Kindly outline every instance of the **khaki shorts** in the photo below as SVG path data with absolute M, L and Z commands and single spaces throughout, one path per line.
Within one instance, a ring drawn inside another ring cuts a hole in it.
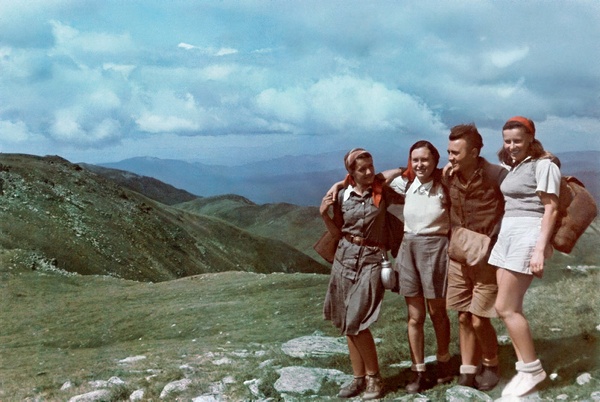
M 490 265 L 485 261 L 476 266 L 468 266 L 449 259 L 448 284 L 446 301 L 447 309 L 462 312 L 469 312 L 477 316 L 491 318 L 497 316 L 494 306 L 498 290 L 496 278 L 496 268 Z

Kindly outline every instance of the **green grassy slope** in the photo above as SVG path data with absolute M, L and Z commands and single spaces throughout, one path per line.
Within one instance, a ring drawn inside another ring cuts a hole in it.
M 260 274 L 237 272 L 209 274 L 152 284 L 98 276 L 66 276 L 41 270 L 31 271 L 27 267 L 12 263 L 15 251 L 4 251 L 0 256 L 0 401 L 40 400 L 63 401 L 92 389 L 89 380 L 106 380 L 115 375 L 128 383 L 114 390 L 114 401 L 123 400 L 135 389 L 144 388 L 148 399 L 157 400 L 163 385 L 188 375 L 194 385 L 180 397 L 190 399 L 207 392 L 211 383 L 230 375 L 236 380 L 227 387 L 226 394 L 231 400 L 251 399 L 251 395 L 242 382 L 257 378 L 265 380 L 260 389 L 268 396 L 278 397 L 273 388 L 277 367 L 296 365 L 338 369 L 350 374 L 350 366 L 347 356 L 303 360 L 285 356 L 280 349 L 281 343 L 321 330 L 326 336 L 338 336 L 337 331 L 321 317 L 322 303 L 328 280 L 326 275 L 300 274 Z M 552 398 L 565 393 L 572 400 L 581 399 L 600 387 L 600 360 L 598 324 L 600 274 L 596 272 L 582 277 L 577 276 L 539 286 L 529 292 L 526 299 L 526 313 L 529 317 L 539 355 L 548 371 L 558 373 L 558 380 L 544 382 L 540 396 Z M 404 301 L 398 295 L 387 292 L 380 321 L 372 328 L 378 344 L 383 376 L 388 384 L 388 398 L 401 397 L 410 371 L 392 365 L 409 359 L 406 332 Z M 503 382 L 513 375 L 514 357 L 511 346 L 501 346 L 500 355 Z M 432 355 L 436 352 L 430 321 L 426 325 L 426 355 Z M 437 387 L 425 393 L 431 400 L 443 400 L 448 385 Z M 576 376 L 587 371 L 596 379 L 586 386 L 575 385 Z M 452 353 L 458 353 L 456 316 L 452 314 Z M 141 355 L 147 358 L 131 365 L 119 363 L 123 358 Z M 500 336 L 507 332 L 498 320 L 493 320 Z M 322 396 L 335 395 L 336 388 L 324 387 Z M 232 359 L 232 364 L 216 365 L 215 361 L 224 358 Z M 61 385 L 69 380 L 74 388 L 61 391 Z M 494 398 L 499 398 L 500 388 L 488 393 Z M 260 365 L 269 359 L 272 364 Z
M 322 261 L 312 247 L 326 229 L 317 207 L 304 207 L 283 203 L 258 205 L 243 197 L 235 195 L 222 195 L 224 196 L 208 197 L 190 201 L 176 205 L 176 207 L 186 211 L 202 215 L 217 217 L 257 235 L 280 240 L 285 242 L 319 261 Z
M 71 272 L 108 275 L 135 280 L 161 281 L 201 273 L 234 270 L 261 272 L 325 272 L 324 266 L 281 241 L 258 237 L 218 219 L 188 213 L 151 200 L 138 193 L 129 190 L 58 157 L 0 154 L 0 248 L 27 250 L 29 255 L 20 255 L 27 260 L 33 268 L 41 264 L 50 264 Z

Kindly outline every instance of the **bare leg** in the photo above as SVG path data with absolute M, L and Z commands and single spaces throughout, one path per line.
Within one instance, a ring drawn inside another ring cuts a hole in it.
M 491 323 L 490 318 L 472 315 L 472 322 L 474 331 L 481 349 L 481 353 L 484 363 L 487 361 L 493 361 L 497 360 L 498 352 L 498 347 L 496 331 Z M 496 363 L 491 365 L 498 365 Z
M 506 326 L 513 343 L 518 360 L 527 363 L 537 360 L 533 339 L 528 322 L 523 313 L 523 301 L 525 294 L 533 279 L 532 275 L 522 274 L 503 269 L 497 269 L 498 294 L 495 305 L 496 310 Z
M 407 325 L 409 345 L 410 345 L 411 357 L 413 364 L 419 364 L 424 363 L 424 325 L 426 314 L 425 299 L 422 297 L 404 297 L 408 308 L 408 325 Z
M 377 354 L 374 339 L 369 329 L 366 329 L 355 335 L 348 337 L 353 345 L 360 357 L 361 364 L 364 371 L 361 375 L 374 375 L 379 373 L 378 357 Z M 353 370 L 355 368 L 353 360 Z M 358 376 L 356 371 L 354 375 Z M 359 361 L 357 358 L 357 364 Z
M 444 356 L 449 353 L 450 333 L 450 323 L 446 308 L 446 303 L 445 299 L 428 299 L 427 302 L 429 313 L 434 328 L 437 345 L 437 356 Z
M 354 341 L 355 336 L 347 335 L 347 342 L 349 349 L 350 358 L 354 377 L 364 377 L 366 373 L 365 368 L 364 362 L 360 353 Z
M 480 358 L 478 351 L 479 347 L 472 321 L 472 314 L 468 312 L 458 312 L 459 324 L 459 338 L 461 357 L 462 365 L 476 366 L 479 364 Z

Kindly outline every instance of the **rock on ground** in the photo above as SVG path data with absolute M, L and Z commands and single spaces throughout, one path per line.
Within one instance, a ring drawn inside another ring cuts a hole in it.
M 107 400 L 111 394 L 109 390 L 97 390 L 80 395 L 75 396 L 69 399 L 69 402 L 97 402 Z
M 476 401 L 481 401 L 490 402 L 494 400 L 491 397 L 485 393 L 477 390 L 473 388 L 462 386 L 454 386 L 446 391 L 446 401 L 451 402 Z
M 336 338 L 332 337 L 316 336 L 305 336 L 303 337 L 295 338 L 283 344 L 281 348 L 286 355 L 299 358 L 316 357 L 321 357 L 330 356 L 334 354 L 348 354 L 348 348 L 345 338 L 341 337 Z
M 160 395 L 160 399 L 164 399 L 171 396 L 172 394 L 184 391 L 191 385 L 192 381 L 189 379 L 181 379 L 183 380 L 174 381 L 165 385 Z
M 293 393 L 297 394 L 318 393 L 323 383 L 328 381 L 332 381 L 336 383 L 341 384 L 352 380 L 352 376 L 344 373 L 338 370 L 294 366 L 282 368 L 277 371 L 280 375 L 279 379 L 273 384 L 278 393 Z

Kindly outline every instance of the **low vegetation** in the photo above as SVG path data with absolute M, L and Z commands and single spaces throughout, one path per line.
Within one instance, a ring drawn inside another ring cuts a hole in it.
M 232 400 L 253 399 L 244 381 L 262 378 L 261 391 L 267 396 L 278 397 L 273 388 L 277 366 L 302 365 L 351 371 L 347 357 L 299 360 L 286 356 L 280 350 L 281 344 L 291 339 L 319 331 L 328 336 L 338 336 L 337 331 L 321 317 L 322 302 L 328 280 L 326 275 L 304 274 L 260 274 L 237 272 L 207 274 L 158 283 L 143 283 L 103 276 L 70 275 L 50 268 L 41 268 L 35 271 L 20 262 L 19 251 L 0 252 L 0 289 L 2 308 L 0 312 L 0 401 L 38 400 L 59 401 L 92 389 L 89 381 L 104 380 L 117 376 L 127 383 L 114 389 L 114 401 L 123 400 L 136 389 L 145 389 L 147 398 L 156 400 L 165 384 L 184 377 L 184 370 L 195 383 L 184 395 L 191 398 L 207 392 L 211 384 L 228 376 L 234 379 L 225 392 Z M 598 270 L 579 275 L 562 269 L 563 279 L 538 285 L 527 295 L 526 312 L 530 319 L 540 356 L 549 372 L 558 374 L 557 380 L 544 382 L 540 396 L 553 398 L 561 394 L 569 395 L 569 400 L 580 399 L 600 387 L 599 323 L 600 296 L 598 292 L 600 277 Z M 410 373 L 393 365 L 409 359 L 406 331 L 404 302 L 397 294 L 387 293 L 381 318 L 372 330 L 380 340 L 379 349 L 383 374 L 388 383 L 389 397 L 404 396 L 403 386 Z M 508 378 L 513 374 L 514 355 L 510 345 L 501 346 L 502 376 Z M 425 393 L 432 400 L 443 400 L 447 386 L 439 386 Z M 428 321 L 426 328 L 427 356 L 435 353 L 432 329 Z M 592 374 L 592 382 L 582 387 L 575 383 L 577 376 L 585 372 Z M 128 357 L 141 355 L 147 357 L 132 367 L 118 363 Z M 214 360 L 237 355 L 244 356 L 233 364 L 217 365 Z M 458 354 L 456 317 L 453 316 L 452 353 Z M 504 326 L 496 319 L 495 324 L 499 335 L 507 335 Z M 323 395 L 334 395 L 337 389 L 331 386 L 322 389 Z M 60 390 L 68 380 L 73 388 Z M 492 390 L 489 394 L 498 398 L 500 390 Z M 260 365 L 267 360 L 274 360 L 270 365 Z

